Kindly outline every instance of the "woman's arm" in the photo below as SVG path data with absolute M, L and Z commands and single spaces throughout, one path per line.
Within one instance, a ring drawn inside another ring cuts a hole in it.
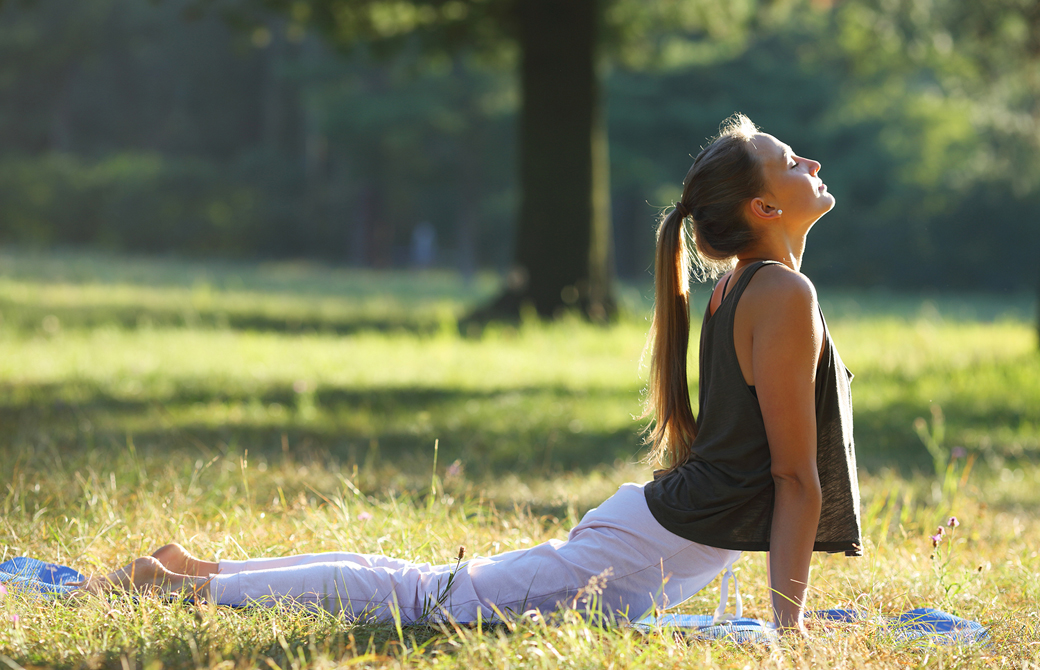
M 753 377 L 763 417 L 772 460 L 771 469 L 775 485 L 775 498 L 768 563 L 774 615 L 778 627 L 803 629 L 802 616 L 813 546 L 820 515 L 822 498 L 816 462 L 817 440 L 815 401 L 815 376 L 822 345 L 823 329 L 813 286 L 803 275 L 778 269 L 767 271 L 752 303 L 752 357 Z

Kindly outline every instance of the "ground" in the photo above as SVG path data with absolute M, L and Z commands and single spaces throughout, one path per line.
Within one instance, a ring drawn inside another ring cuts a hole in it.
M 459 335 L 456 319 L 497 288 L 491 276 L 466 285 L 448 274 L 365 273 L 310 265 L 203 263 L 67 254 L 0 255 L 0 556 L 32 555 L 90 572 L 111 569 L 174 539 L 203 557 L 253 557 L 344 548 L 438 562 L 453 560 L 462 544 L 470 555 L 510 550 L 564 535 L 568 527 L 622 483 L 650 477 L 638 434 L 648 287 L 625 286 L 619 323 L 603 328 L 574 319 L 488 328 L 478 338 Z M 1040 362 L 1029 296 L 922 296 L 818 289 L 833 337 L 852 372 L 866 548 L 864 558 L 822 555 L 814 559 L 810 608 L 854 606 L 870 613 L 895 613 L 925 603 L 988 624 L 994 641 L 986 648 L 929 649 L 897 644 L 872 628 L 832 634 L 824 644 L 791 642 L 776 653 L 589 626 L 571 612 L 549 623 L 525 622 L 488 631 L 446 626 L 394 627 L 285 610 L 234 610 L 124 598 L 42 603 L 13 591 L 0 599 L 0 660 L 13 667 L 443 667 L 738 667 L 772 665 L 863 667 L 1021 665 L 1040 662 L 1038 603 L 1040 468 Z M 749 553 L 737 564 L 747 613 L 766 617 L 764 559 Z M 717 583 L 682 606 L 683 612 L 711 612 L 718 596 Z M 934 549 L 929 536 L 953 514 L 961 524 Z

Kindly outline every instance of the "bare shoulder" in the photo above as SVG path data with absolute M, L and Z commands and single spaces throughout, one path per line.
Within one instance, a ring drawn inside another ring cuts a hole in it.
M 734 340 L 745 381 L 760 388 L 760 403 L 773 392 L 786 393 L 784 384 L 799 379 L 811 379 L 821 347 L 822 335 L 822 320 L 819 314 L 815 289 L 811 281 L 803 275 L 782 265 L 770 264 L 759 269 L 747 285 L 743 296 L 738 304 L 734 325 Z
M 783 265 L 770 264 L 761 268 L 747 287 L 746 296 L 757 306 L 773 314 L 789 312 L 804 313 L 806 309 L 815 311 L 817 303 L 816 288 L 806 276 Z

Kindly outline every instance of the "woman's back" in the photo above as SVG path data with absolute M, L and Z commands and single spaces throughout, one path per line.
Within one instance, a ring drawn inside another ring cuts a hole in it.
M 737 307 L 753 278 L 768 262 L 759 262 L 749 266 L 730 285 L 713 313 L 711 303 L 705 313 L 701 332 L 698 428 L 688 461 L 644 488 L 650 510 L 663 526 L 685 538 L 720 548 L 767 551 L 775 495 L 769 444 L 759 402 L 742 369 L 734 339 Z M 858 503 L 848 374 L 826 329 L 816 377 L 817 462 L 823 496 L 823 508 L 814 547 L 818 551 L 842 551 L 858 555 L 860 543 Z

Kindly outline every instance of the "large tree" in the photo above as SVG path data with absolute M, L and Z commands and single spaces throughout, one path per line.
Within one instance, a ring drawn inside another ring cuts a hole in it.
M 261 21 L 263 12 L 279 12 L 300 27 L 315 27 L 332 43 L 347 51 L 361 43 L 376 51 L 418 43 L 428 51 L 470 50 L 518 61 L 521 102 L 519 129 L 519 197 L 513 267 L 501 296 L 475 313 L 476 320 L 516 317 L 526 303 L 546 317 L 575 306 L 592 319 L 607 319 L 614 310 L 612 242 L 609 197 L 609 166 L 601 85 L 606 52 L 631 63 L 704 56 L 706 50 L 738 43 L 756 9 L 756 2 L 718 4 L 704 0 L 401 0 L 198 0 L 194 6 L 198 11 L 217 11 L 241 25 Z

